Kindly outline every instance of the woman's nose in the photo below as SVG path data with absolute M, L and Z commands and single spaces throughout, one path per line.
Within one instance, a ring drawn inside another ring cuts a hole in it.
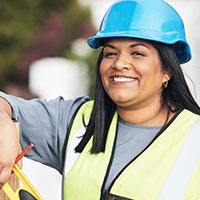
M 119 55 L 116 59 L 113 65 L 113 69 L 114 68 L 118 70 L 120 70 L 127 69 L 127 70 L 131 68 L 131 65 L 127 56 L 125 55 Z

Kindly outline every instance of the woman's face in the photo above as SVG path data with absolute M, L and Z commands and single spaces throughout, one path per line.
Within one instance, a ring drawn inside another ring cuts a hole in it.
M 117 106 L 124 108 L 138 108 L 143 107 L 150 105 L 156 101 L 160 103 L 161 94 L 162 88 L 162 84 L 170 79 L 169 74 L 162 69 L 160 60 L 159 55 L 156 49 L 148 42 L 144 40 L 135 39 L 131 38 L 112 38 L 107 41 L 105 46 L 103 50 L 103 58 L 100 67 L 100 72 L 103 85 L 105 90 L 109 96 Z

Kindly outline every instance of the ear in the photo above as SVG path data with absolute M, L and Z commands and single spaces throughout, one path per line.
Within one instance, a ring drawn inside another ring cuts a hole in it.
M 163 71 L 163 83 L 168 82 L 171 78 L 171 73 L 168 71 Z

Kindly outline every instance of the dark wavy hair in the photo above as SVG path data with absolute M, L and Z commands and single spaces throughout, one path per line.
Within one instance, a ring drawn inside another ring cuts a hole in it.
M 175 45 L 168 45 L 153 41 L 149 41 L 157 50 L 159 54 L 163 69 L 171 73 L 171 79 L 169 80 L 167 88 L 163 88 L 161 96 L 162 105 L 167 105 L 168 111 L 175 112 L 181 108 L 187 109 L 193 112 L 193 113 L 200 114 L 200 108 L 194 99 L 191 93 L 187 84 L 182 70 L 177 57 L 174 50 Z M 99 70 L 101 62 L 103 58 L 103 48 L 99 56 L 97 63 L 95 92 L 94 101 L 94 105 L 91 116 L 90 120 L 87 126 L 86 132 L 78 146 L 74 149 L 78 152 L 82 152 L 82 151 L 89 140 L 93 135 L 93 144 L 91 149 L 91 153 L 97 153 L 104 152 L 105 148 L 108 131 L 114 113 L 116 109 L 116 105 L 110 98 L 105 91 L 101 81 L 100 70 Z

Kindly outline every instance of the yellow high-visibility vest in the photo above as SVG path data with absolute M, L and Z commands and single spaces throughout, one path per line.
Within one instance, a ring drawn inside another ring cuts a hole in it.
M 116 179 L 109 191 L 107 195 L 128 198 L 126 199 L 143 200 L 200 200 L 200 120 L 199 116 L 187 110 L 183 110 L 170 124 L 158 138 L 135 160 L 127 167 L 123 171 Z M 106 174 L 112 154 L 113 146 L 115 140 L 118 115 L 116 111 L 114 115 L 110 126 L 106 144 L 105 153 L 91 154 L 90 151 L 92 144 L 92 137 L 84 149 L 82 153 L 75 153 L 74 149 L 80 141 L 82 136 L 85 132 L 85 128 L 81 121 L 84 114 L 84 119 L 89 119 L 93 106 L 93 102 L 91 101 L 86 103 L 81 107 L 76 116 L 71 130 L 67 146 L 65 164 L 65 173 L 64 196 L 64 200 L 98 200 L 103 197 L 103 190 L 102 186 L 105 180 Z

